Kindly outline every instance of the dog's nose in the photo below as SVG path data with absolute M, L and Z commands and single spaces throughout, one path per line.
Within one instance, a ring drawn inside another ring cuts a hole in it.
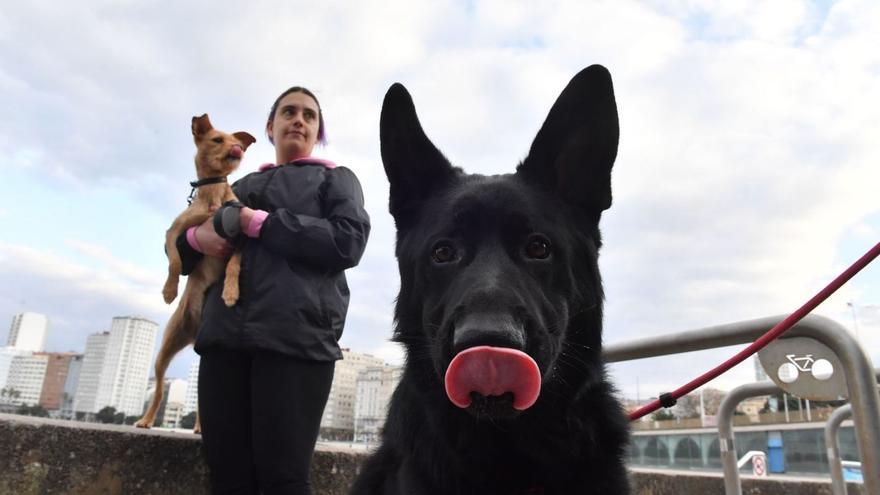
M 516 321 L 510 314 L 482 313 L 475 314 L 465 314 L 456 322 L 453 334 L 453 350 L 456 354 L 467 348 L 484 345 L 489 346 L 510 348 L 520 350 L 525 349 L 525 332 L 522 324 Z
M 241 158 L 243 155 L 243 150 L 241 146 L 239 145 L 233 145 L 229 152 L 229 156 L 236 158 Z

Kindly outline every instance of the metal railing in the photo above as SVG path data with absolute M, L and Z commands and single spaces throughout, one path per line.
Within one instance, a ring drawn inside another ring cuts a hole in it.
M 824 432 L 830 472 L 832 484 L 832 495 L 847 495 L 847 490 L 843 472 L 843 466 L 839 454 L 838 431 L 843 421 L 852 416 L 852 409 L 851 405 L 847 404 L 835 410 L 831 417 L 827 423 Z
M 737 405 L 747 398 L 774 394 L 782 391 L 775 383 L 770 381 L 745 384 L 734 389 L 726 395 L 720 404 L 717 417 L 720 452 L 724 475 L 725 495 L 741 494 L 741 484 L 733 431 L 733 416 Z
M 880 494 L 880 396 L 875 385 L 874 368 L 870 359 L 858 343 L 843 326 L 830 319 L 815 315 L 808 315 L 786 333 L 786 337 L 798 336 L 813 338 L 828 347 L 841 361 L 853 411 L 854 424 L 857 432 L 857 443 L 862 461 L 864 482 L 868 493 Z M 607 362 L 618 362 L 677 354 L 694 351 L 750 343 L 787 317 L 782 315 L 720 325 L 706 328 L 647 338 L 606 346 L 603 354 Z

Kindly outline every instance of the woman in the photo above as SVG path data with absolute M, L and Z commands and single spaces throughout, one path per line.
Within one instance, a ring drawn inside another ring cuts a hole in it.
M 332 380 L 335 360 L 343 358 L 337 342 L 341 335 L 350 296 L 343 271 L 358 264 L 371 230 L 361 187 L 353 171 L 310 156 L 316 143 L 325 141 L 324 121 L 317 98 L 307 89 L 293 86 L 275 99 L 266 124 L 266 134 L 275 147 L 277 165 L 269 164 L 237 181 L 232 188 L 244 206 L 225 206 L 210 220 L 177 239 L 187 266 L 192 266 L 204 255 L 228 257 L 233 244 L 225 239 L 239 232 L 244 241 L 239 302 L 230 309 L 221 301 L 222 280 L 208 290 L 195 349 L 201 356 L 199 383 L 200 420 L 213 493 L 311 494 L 309 467 Z

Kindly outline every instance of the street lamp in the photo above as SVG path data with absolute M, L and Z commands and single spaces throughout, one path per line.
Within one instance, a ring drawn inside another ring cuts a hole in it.
M 860 340 L 856 310 L 856 305 L 852 302 L 847 302 L 847 306 L 850 307 L 852 313 L 854 328 L 857 340 Z

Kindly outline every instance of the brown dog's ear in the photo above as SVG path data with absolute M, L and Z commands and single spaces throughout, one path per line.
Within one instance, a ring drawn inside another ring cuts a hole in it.
M 197 141 L 208 132 L 213 129 L 213 127 L 209 119 L 207 113 L 197 117 L 194 116 L 192 119 L 192 132 L 195 140 Z
M 240 131 L 233 133 L 233 136 L 237 138 L 241 143 L 244 150 L 246 150 L 252 144 L 256 142 L 255 138 L 247 132 Z

